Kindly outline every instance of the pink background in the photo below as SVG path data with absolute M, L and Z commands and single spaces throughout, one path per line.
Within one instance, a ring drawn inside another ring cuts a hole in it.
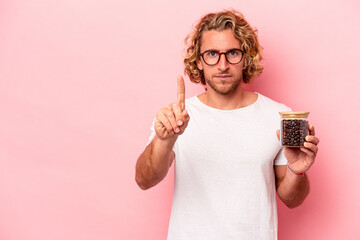
M 301 207 L 290 211 L 279 201 L 279 239 L 360 239 L 359 219 L 360 215 L 360 188 L 358 184 L 360 169 L 359 138 L 359 113 L 360 5 L 358 0 L 315 1 L 311 0 L 283 1 L 254 0 L 250 1 L 200 1 L 184 0 L 173 3 L 163 0 L 150 1 L 42 0 L 23 1 L 19 0 L 0 1 L 0 240 L 43 240 L 82 239 L 91 240 L 140 239 L 157 240 L 166 238 L 173 188 L 173 167 L 164 181 L 154 188 L 147 191 L 140 190 L 134 180 L 136 159 L 147 143 L 151 123 L 158 110 L 176 99 L 176 76 L 183 73 L 182 56 L 183 40 L 193 24 L 205 13 L 230 7 L 240 10 L 252 25 L 258 29 L 260 42 L 264 48 L 264 72 L 250 88 L 276 100 L 287 104 L 295 110 L 307 110 L 321 140 L 317 161 L 310 171 L 311 193 Z M 203 87 L 190 83 L 186 77 L 187 98 L 200 93 Z

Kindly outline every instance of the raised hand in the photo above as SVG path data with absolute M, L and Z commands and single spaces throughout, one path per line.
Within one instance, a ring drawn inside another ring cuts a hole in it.
M 158 113 L 155 122 L 155 131 L 158 138 L 162 140 L 169 139 L 175 139 L 184 132 L 186 128 L 190 118 L 185 107 L 185 85 L 184 80 L 182 76 L 178 76 L 177 81 L 177 102 L 171 104 L 166 107 L 162 108 Z

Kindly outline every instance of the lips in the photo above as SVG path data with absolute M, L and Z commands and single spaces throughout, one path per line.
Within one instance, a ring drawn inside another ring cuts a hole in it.
M 232 77 L 233 76 L 227 74 L 225 75 L 215 75 L 216 78 L 224 79 Z

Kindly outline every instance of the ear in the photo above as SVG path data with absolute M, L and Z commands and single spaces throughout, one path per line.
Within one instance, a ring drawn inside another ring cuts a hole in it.
M 201 61 L 200 58 L 196 60 L 196 62 L 198 69 L 202 71 L 203 70 L 203 66 Z

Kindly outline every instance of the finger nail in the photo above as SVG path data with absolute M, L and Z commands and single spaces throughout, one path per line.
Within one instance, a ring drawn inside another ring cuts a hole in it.
M 180 132 L 180 128 L 176 128 L 175 131 L 176 133 Z
M 180 121 L 179 119 L 178 124 L 180 127 L 183 123 L 183 121 L 181 120 Z
M 308 141 L 310 141 L 311 137 L 310 136 L 306 136 L 305 140 Z

